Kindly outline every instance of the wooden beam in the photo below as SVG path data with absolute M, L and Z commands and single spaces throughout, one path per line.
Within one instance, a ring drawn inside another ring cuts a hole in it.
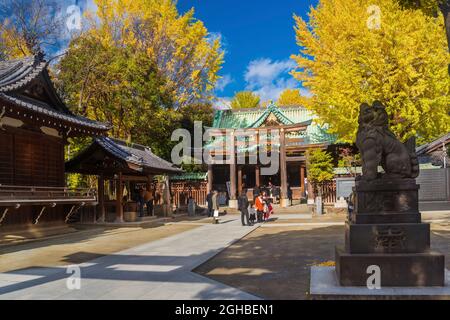
M 286 157 L 286 161 L 289 162 L 302 162 L 306 161 L 306 157 L 304 156 L 292 156 L 290 157 Z

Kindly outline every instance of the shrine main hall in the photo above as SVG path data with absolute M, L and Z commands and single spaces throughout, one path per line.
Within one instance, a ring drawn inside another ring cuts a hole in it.
M 221 153 L 226 162 L 221 164 L 214 162 L 208 165 L 208 190 L 217 190 L 228 195 L 230 207 L 237 207 L 237 195 L 241 193 L 243 188 L 247 189 L 247 195 L 252 200 L 253 188 L 266 186 L 270 183 L 279 188 L 280 193 L 279 197 L 281 206 L 286 208 L 289 204 L 288 195 L 288 187 L 292 192 L 292 199 L 306 198 L 307 187 L 306 150 L 317 148 L 325 150 L 331 149 L 335 141 L 335 137 L 327 132 L 326 126 L 321 126 L 314 121 L 314 115 L 304 107 L 295 106 L 279 107 L 272 103 L 267 108 L 217 110 L 214 115 L 213 125 L 210 129 L 213 134 L 222 135 L 222 145 L 232 143 L 231 148 L 228 146 L 220 151 L 218 139 L 213 139 L 205 146 L 213 157 Z M 260 162 L 259 156 L 257 161 L 249 161 L 251 154 L 260 151 L 270 154 L 274 152 L 278 153 L 279 167 L 274 174 L 265 174 L 263 169 L 270 164 Z M 277 130 L 279 137 L 274 144 L 268 136 L 272 130 Z M 239 138 L 240 132 L 251 132 L 251 137 Z M 243 154 L 247 158 L 245 162 L 239 161 Z M 312 195 L 311 189 L 307 194 Z

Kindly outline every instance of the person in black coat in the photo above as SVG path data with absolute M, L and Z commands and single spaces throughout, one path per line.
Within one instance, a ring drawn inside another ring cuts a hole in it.
M 207 204 L 208 210 L 207 208 L 208 217 L 212 217 L 213 213 L 213 201 L 212 203 L 213 190 L 210 190 L 206 197 Z
M 249 207 L 249 203 L 246 190 L 242 190 L 242 191 L 238 198 L 238 208 L 241 213 L 241 221 L 243 226 L 247 226 L 246 225 L 250 226 L 253 224 L 250 222 L 248 208 Z

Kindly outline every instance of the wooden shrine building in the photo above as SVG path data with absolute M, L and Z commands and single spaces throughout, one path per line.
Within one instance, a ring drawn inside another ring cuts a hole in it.
M 64 222 L 67 216 L 81 206 L 96 204 L 95 190 L 70 190 L 65 187 L 64 148 L 68 137 L 95 136 L 104 135 L 109 129 L 108 125 L 74 115 L 66 106 L 58 95 L 52 83 L 47 69 L 48 63 L 42 55 L 0 62 L 0 227 L 22 227 L 41 222 Z
M 326 128 L 320 126 L 314 121 L 314 117 L 309 111 L 302 107 L 278 107 L 274 104 L 270 104 L 267 108 L 216 110 L 211 132 L 224 133 L 232 131 L 232 148 L 234 155 L 230 154 L 229 147 L 223 151 L 225 157 L 232 160 L 227 164 L 209 164 L 208 169 L 208 189 L 215 189 L 221 192 L 227 192 L 230 199 L 229 203 L 230 207 L 236 207 L 237 203 L 236 199 L 237 195 L 244 187 L 248 189 L 248 197 L 252 197 L 252 188 L 268 185 L 269 181 L 274 185 L 279 187 L 280 193 L 280 202 L 283 207 L 287 206 L 288 186 L 292 189 L 294 200 L 305 196 L 306 161 L 305 154 L 307 149 L 316 148 L 327 149 L 335 142 L 335 137 L 327 133 Z M 267 135 L 268 130 L 276 129 L 279 133 L 278 151 L 279 155 L 279 169 L 277 173 L 272 175 L 261 175 L 261 169 L 263 165 L 259 161 L 255 164 L 238 164 L 236 160 L 238 152 L 246 154 L 264 149 L 270 152 L 271 144 L 264 145 L 262 135 Z M 243 130 L 253 132 L 255 136 L 244 141 L 239 139 L 236 135 Z M 217 153 L 213 146 L 219 139 L 215 139 L 204 147 L 210 150 L 210 154 Z
M 154 175 L 166 175 L 184 172 L 171 163 L 160 158 L 153 153 L 149 147 L 106 137 L 97 137 L 92 144 L 66 163 L 66 172 L 98 176 L 98 197 L 99 205 L 98 216 L 93 219 L 101 222 L 124 222 L 124 212 L 136 212 L 136 197 L 140 187 L 151 191 Z M 171 207 L 169 180 L 166 179 L 163 198 L 162 213 L 166 215 Z M 113 213 L 113 219 L 109 219 L 109 213 Z

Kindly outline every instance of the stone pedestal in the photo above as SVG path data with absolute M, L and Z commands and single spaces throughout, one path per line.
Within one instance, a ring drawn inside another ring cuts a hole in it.
M 378 179 L 371 181 L 358 180 L 354 188 L 355 198 L 355 211 L 350 215 L 346 224 L 345 239 L 345 248 L 336 248 L 336 271 L 339 284 L 343 286 L 366 286 L 368 277 L 367 268 L 372 265 L 379 266 L 381 274 L 381 285 L 391 287 L 444 286 L 445 276 L 445 266 L 444 255 L 430 251 L 430 228 L 429 224 L 421 222 L 421 216 L 418 210 L 418 192 L 419 186 L 415 183 L 415 179 Z

